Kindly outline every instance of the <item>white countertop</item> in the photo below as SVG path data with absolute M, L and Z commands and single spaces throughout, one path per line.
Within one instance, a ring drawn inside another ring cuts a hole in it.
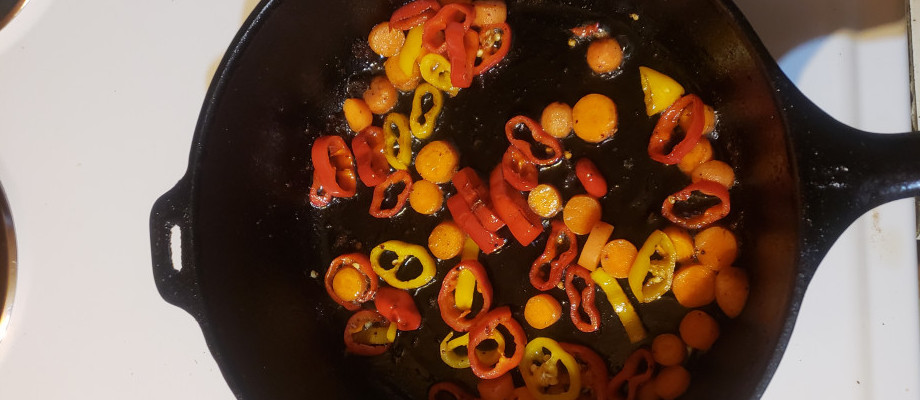
M 183 175 L 198 113 L 213 71 L 247 13 L 256 5 L 254 0 L 160 0 L 138 1 L 96 0 L 31 0 L 19 17 L 0 32 L 0 176 L 14 213 L 19 251 L 19 283 L 10 330 L 0 345 L 0 396 L 4 399 L 233 399 L 205 345 L 200 329 L 191 316 L 161 300 L 154 285 L 150 259 L 148 217 L 153 202 Z M 807 295 L 790 347 L 764 398 L 920 399 L 920 341 L 917 300 L 917 267 L 913 235 L 914 203 L 902 200 L 867 215 L 845 234 L 822 265 Z M 909 129 L 906 45 L 903 28 L 891 27 L 857 35 L 838 33 L 816 42 L 782 63 L 816 102 L 847 123 L 866 129 L 891 132 Z

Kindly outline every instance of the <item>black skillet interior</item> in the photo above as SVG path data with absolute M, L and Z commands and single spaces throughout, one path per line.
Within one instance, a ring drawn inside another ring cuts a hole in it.
M 472 383 L 471 374 L 448 372 L 433 349 L 447 331 L 432 304 L 418 304 L 428 315 L 423 333 L 403 333 L 389 355 L 368 360 L 344 355 L 341 334 L 347 314 L 327 299 L 321 276 L 333 256 L 395 238 L 422 243 L 438 218 L 421 218 L 410 212 L 392 221 L 369 219 L 367 193 L 318 213 L 306 202 L 311 176 L 309 150 L 314 137 L 324 134 L 348 135 L 339 116 L 342 98 L 360 93 L 369 76 L 381 69 L 366 46 L 367 31 L 399 5 L 392 1 L 355 0 L 336 2 L 269 0 L 259 6 L 227 54 L 202 110 L 187 175 L 155 205 L 151 219 L 155 273 L 162 296 L 196 316 L 226 379 L 238 397 L 250 399 L 361 398 L 375 392 L 386 398 L 422 398 L 428 385 L 443 378 Z M 712 351 L 692 360 L 693 383 L 685 399 L 736 399 L 757 397 L 763 391 L 784 349 L 801 295 L 813 265 L 799 265 L 799 184 L 787 132 L 785 107 L 803 102 L 796 93 L 781 101 L 774 88 L 794 91 L 769 58 L 734 6 L 714 0 L 558 1 L 509 1 L 509 20 L 514 33 L 513 49 L 499 71 L 479 79 L 450 102 L 437 134 L 454 141 L 462 154 L 461 164 L 476 167 L 484 177 L 507 145 L 500 126 L 514 113 L 537 117 L 545 104 L 561 100 L 571 104 L 587 92 L 606 93 L 618 103 L 621 127 L 616 137 L 598 148 L 567 139 L 564 145 L 575 154 L 593 157 L 614 187 L 605 201 L 605 219 L 617 225 L 615 235 L 639 244 L 651 229 L 664 223 L 655 213 L 664 197 L 682 187 L 681 175 L 648 161 L 645 148 L 653 122 L 643 114 L 637 67 L 643 64 L 670 73 L 719 111 L 717 149 L 719 157 L 734 165 L 740 184 L 732 190 L 732 214 L 727 222 L 740 229 L 742 252 L 737 264 L 750 270 L 753 287 L 748 307 L 738 319 L 722 321 L 722 335 Z M 602 21 L 625 45 L 627 58 L 620 74 L 612 78 L 590 77 L 583 61 L 584 47 L 569 50 L 564 29 L 587 21 Z M 534 293 L 518 267 L 538 254 L 545 238 L 528 248 L 509 250 L 483 260 L 495 281 L 498 304 L 516 303 Z M 586 344 L 609 355 L 614 370 L 631 348 L 614 320 L 607 317 L 599 334 L 573 334 L 567 320 L 548 335 Z M 639 308 L 645 322 L 651 334 L 676 330 L 675 316 L 687 311 L 667 299 Z M 169 261 L 169 229 L 176 224 L 182 229 L 183 267 L 175 270 Z M 430 298 L 438 289 L 433 285 L 421 289 L 416 298 Z M 547 174 L 563 176 L 571 167 L 565 162 Z M 570 181 L 566 193 L 575 194 L 578 185 Z

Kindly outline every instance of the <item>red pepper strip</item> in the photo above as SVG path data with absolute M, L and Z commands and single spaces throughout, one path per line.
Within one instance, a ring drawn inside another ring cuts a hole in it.
M 456 400 L 473 400 L 476 398 L 458 385 L 451 382 L 444 381 L 434 384 L 429 390 L 428 400 L 441 400 L 445 398 L 442 394 L 446 393 L 453 397 Z
M 405 31 L 410 29 L 423 23 L 430 18 L 435 15 L 440 8 L 439 2 L 435 0 L 416 0 L 401 7 L 394 12 L 390 18 L 389 25 L 391 29 L 397 29 Z
M 464 32 L 470 30 L 475 14 L 474 8 L 470 4 L 452 3 L 443 6 L 432 18 L 425 22 L 422 37 L 423 44 L 428 51 L 443 55 L 448 51 L 447 47 L 445 30 L 451 22 L 456 22 L 461 24 Z
M 538 185 L 538 171 L 536 165 L 529 161 L 520 150 L 513 146 L 509 146 L 503 157 L 501 165 L 503 175 L 505 180 L 514 188 L 521 191 L 529 191 Z
M 461 228 L 476 244 L 484 253 L 490 254 L 502 247 L 505 243 L 505 240 L 496 234 L 485 229 L 473 213 L 467 203 L 461 196 L 455 195 L 447 199 L 446 203 L 453 219 Z
M 559 342 L 563 350 L 567 352 L 575 358 L 581 368 L 581 375 L 582 387 L 589 390 L 591 395 L 588 399 L 601 400 L 606 400 L 607 397 L 606 388 L 608 381 L 607 374 L 608 372 L 605 361 L 596 353 L 588 347 L 576 344 Z
M 313 183 L 312 183 L 309 197 L 312 205 L 318 208 L 322 208 L 326 206 L 332 201 L 332 196 L 320 183 L 314 171 L 313 178 Z
M 325 287 L 330 297 L 337 303 L 349 310 L 354 311 L 360 308 L 362 303 L 366 302 L 374 298 L 378 290 L 378 277 L 372 267 L 369 259 L 366 255 L 359 253 L 352 253 L 336 257 L 330 264 L 324 278 Z M 366 284 L 364 292 L 355 299 L 351 301 L 346 301 L 336 294 L 333 288 L 333 280 L 336 274 L 344 268 L 354 268 L 364 276 Z
M 473 68 L 479 44 L 478 35 L 475 31 L 469 30 L 465 30 L 462 24 L 458 22 L 450 22 L 445 29 L 445 40 L 448 58 L 451 65 L 451 86 L 459 88 L 467 88 L 471 85 L 473 77 Z
M 562 148 L 559 140 L 545 132 L 542 128 L 539 123 L 528 117 L 519 115 L 511 118 L 505 125 L 506 136 L 510 143 L 525 155 L 529 161 L 537 165 L 544 166 L 554 164 L 562 158 L 563 154 Z M 547 157 L 538 157 L 532 153 L 530 141 L 515 138 L 514 132 L 520 124 L 526 127 L 535 142 L 546 147 Z
M 391 322 L 396 324 L 399 330 L 406 331 L 415 330 L 419 328 L 421 323 L 421 316 L 411 296 L 407 291 L 384 286 L 379 288 L 374 299 L 375 308 Z
M 506 306 L 494 309 L 488 313 L 476 324 L 470 329 L 469 343 L 467 347 L 471 370 L 478 377 L 482 379 L 494 379 L 517 367 L 523 358 L 527 339 L 524 331 L 520 324 L 512 318 L 510 309 Z M 493 365 L 487 365 L 480 359 L 476 349 L 482 342 L 490 338 L 496 331 L 499 325 L 504 326 L 512 338 L 515 350 L 512 356 L 508 357 L 504 354 L 500 354 L 499 360 Z
M 701 180 L 686 187 L 678 192 L 671 195 L 663 202 L 662 209 L 662 215 L 672 222 L 686 229 L 701 229 L 725 217 L 730 211 L 730 199 L 728 189 L 716 182 L 705 180 Z M 716 197 L 722 202 L 707 209 L 700 214 L 686 218 L 673 214 L 673 207 L 678 201 L 687 201 L 695 190 L 703 194 Z
M 542 219 L 530 209 L 526 197 L 509 185 L 503 175 L 501 166 L 497 166 L 493 171 L 490 177 L 490 192 L 493 206 L 501 219 L 505 222 L 515 239 L 523 246 L 527 246 L 537 238 L 543 231 Z
M 395 216 L 403 209 L 411 191 L 412 183 L 412 179 L 409 173 L 405 170 L 397 170 L 391 174 L 381 183 L 375 186 L 369 212 L 373 216 L 377 218 L 389 218 Z M 398 196 L 396 205 L 389 209 L 381 209 L 384 200 L 386 196 L 386 191 L 392 186 L 400 182 L 404 182 L 404 187 Z
M 464 260 L 451 269 L 444 277 L 437 299 L 441 316 L 445 323 L 456 331 L 465 332 L 485 317 L 491 307 L 493 291 L 488 276 L 482 264 L 475 260 Z M 458 279 L 462 270 L 466 270 L 472 274 L 476 281 L 476 291 L 481 294 L 483 301 L 481 309 L 474 317 L 467 318 L 472 310 L 462 310 L 456 307 L 456 288 Z
M 352 141 L 352 148 L 356 160 L 358 176 L 364 184 L 369 187 L 374 187 L 385 180 L 390 171 L 390 166 L 384 154 L 384 148 L 385 144 L 383 130 L 378 127 L 371 126 L 362 131 L 355 136 Z
M 576 37 L 585 38 L 593 36 L 600 32 L 600 26 L 599 22 L 595 22 L 569 29 Z
M 583 267 L 575 264 L 568 267 L 565 274 L 565 290 L 570 303 L 570 316 L 572 321 L 576 328 L 583 332 L 594 332 L 598 330 L 600 326 L 600 314 L 596 306 L 595 299 L 595 284 L 593 280 L 590 276 L 590 271 Z M 573 282 L 576 276 L 583 279 L 586 287 L 583 291 L 579 292 Z M 583 320 L 578 308 L 582 308 L 589 319 L 587 322 Z
M 705 126 L 705 113 L 703 101 L 697 96 L 693 94 L 689 94 L 680 98 L 664 111 L 657 123 L 653 131 L 648 148 L 648 153 L 653 160 L 669 165 L 677 164 L 689 153 L 702 137 Z M 675 129 L 678 125 L 681 115 L 689 108 L 690 123 L 683 139 L 673 147 L 670 153 L 664 154 L 665 148 L 670 142 Z
M 531 268 L 529 275 L 531 284 L 538 290 L 545 291 L 552 289 L 562 280 L 564 269 L 574 261 L 577 253 L 577 240 L 575 234 L 565 226 L 564 222 L 557 220 L 552 220 L 552 232 L 548 238 L 544 252 L 536 259 Z M 544 265 L 550 264 L 550 271 L 545 278 L 542 270 Z M 567 243 L 568 248 L 564 251 L 558 254 L 558 247 Z
M 582 158 L 576 162 L 576 175 L 588 194 L 596 198 L 602 197 L 607 194 L 608 187 L 605 179 L 595 164 L 590 159 Z
M 392 343 L 388 342 L 384 344 L 375 344 L 363 343 L 357 340 L 355 336 L 360 334 L 369 328 L 381 326 L 389 326 L 390 322 L 382 315 L 372 310 L 360 310 L 350 317 L 346 325 L 344 333 L 344 340 L 347 352 L 355 354 L 370 356 L 382 354 L 389 348 Z
M 357 182 L 352 153 L 343 139 L 338 136 L 321 136 L 316 139 L 311 150 L 311 156 L 314 169 L 314 177 L 319 179 L 320 184 L 327 192 L 336 197 L 350 197 L 356 194 Z
M 456 173 L 452 178 L 452 182 L 461 198 L 465 200 L 467 204 L 484 228 L 491 232 L 495 232 L 505 226 L 505 222 L 493 211 L 493 205 L 489 193 L 489 189 L 484 184 L 476 172 L 476 171 L 469 167 L 465 167 Z
M 639 348 L 628 357 L 621 371 L 614 376 L 609 382 L 607 388 L 607 400 L 634 400 L 640 385 L 650 380 L 656 364 L 650 351 L 644 348 Z M 644 370 L 639 371 L 641 366 L 645 366 Z M 624 394 L 624 383 L 626 389 Z
M 500 23 L 482 27 L 479 37 L 479 50 L 482 50 L 482 55 L 478 58 L 480 63 L 475 63 L 473 69 L 473 74 L 478 75 L 484 73 L 500 62 L 507 54 L 510 48 L 511 42 L 511 30 L 507 23 Z M 497 49 L 495 48 L 496 40 L 499 44 Z

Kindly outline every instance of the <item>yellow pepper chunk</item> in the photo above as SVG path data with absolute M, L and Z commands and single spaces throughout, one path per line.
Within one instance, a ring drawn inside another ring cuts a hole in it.
M 645 338 L 647 334 L 645 329 L 639 317 L 622 288 L 616 280 L 602 269 L 597 269 L 589 274 L 595 282 L 603 291 L 607 297 L 609 303 L 613 306 L 614 310 L 624 327 L 631 343 L 635 343 Z
M 457 282 L 455 290 L 455 299 L 456 307 L 460 310 L 468 310 L 472 309 L 476 280 L 475 276 L 468 269 L 461 269 L 457 278 Z
M 392 343 L 396 340 L 397 328 L 395 323 L 389 323 L 386 327 L 382 326 L 373 326 L 366 329 L 361 329 L 364 327 L 359 327 L 353 332 L 355 342 L 371 345 L 384 345 Z
M 646 106 L 646 111 L 648 116 L 652 116 L 665 110 L 684 94 L 685 90 L 680 84 L 670 77 L 648 67 L 639 66 L 640 78 Z
M 453 86 L 451 82 L 451 66 L 448 60 L 444 57 L 436 53 L 429 53 L 422 57 L 420 61 L 420 72 L 423 79 L 438 89 L 454 96 L 459 92 L 459 88 Z
M 423 25 L 419 25 L 409 30 L 402 48 L 397 56 L 399 68 L 408 76 L 412 75 L 414 65 L 422 51 L 423 41 L 422 42 Z
M 478 260 L 479 253 L 480 249 L 476 243 L 468 236 L 467 236 L 465 240 L 461 254 L 461 260 Z
M 365 291 L 366 285 L 366 279 L 362 273 L 355 268 L 347 267 L 339 270 L 333 277 L 332 285 L 333 291 L 337 296 L 346 302 L 350 302 L 356 300 Z

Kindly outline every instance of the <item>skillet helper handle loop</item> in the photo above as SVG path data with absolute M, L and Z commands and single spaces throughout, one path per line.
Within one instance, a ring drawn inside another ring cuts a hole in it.
M 195 262 L 192 251 L 192 242 L 189 179 L 185 176 L 173 188 L 156 200 L 152 209 L 150 219 L 151 246 L 154 277 L 160 295 L 168 302 L 187 311 L 197 319 L 200 315 L 199 287 L 196 278 Z
M 862 131 L 838 122 L 809 102 L 800 100 L 795 120 L 791 122 L 797 168 L 799 172 L 802 204 L 801 227 L 803 265 L 813 272 L 839 235 L 861 215 L 882 204 L 904 198 L 920 196 L 920 133 L 879 134 Z

